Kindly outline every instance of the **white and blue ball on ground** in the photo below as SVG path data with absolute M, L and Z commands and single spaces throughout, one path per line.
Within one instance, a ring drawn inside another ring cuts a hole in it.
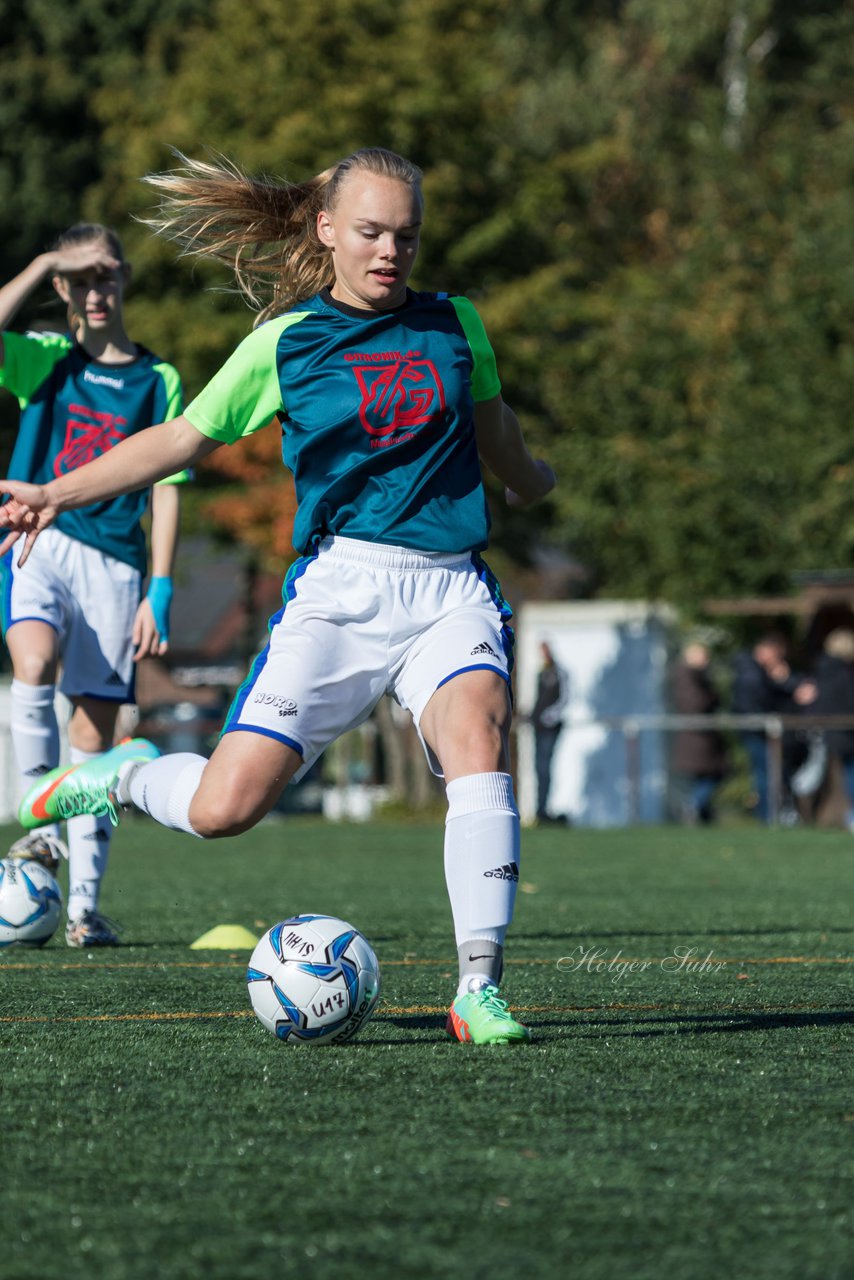
M 63 898 L 58 882 L 48 869 L 39 862 L 15 858 L 0 859 L 0 948 L 15 944 L 32 947 L 44 946 L 55 933 L 60 920 Z
M 354 926 L 334 916 L 304 914 L 281 921 L 266 932 L 253 951 L 247 971 L 248 990 L 253 1010 L 265 1028 L 286 1044 L 321 1044 L 349 1039 L 368 1021 L 380 996 L 380 977 L 378 959 L 364 935 Z

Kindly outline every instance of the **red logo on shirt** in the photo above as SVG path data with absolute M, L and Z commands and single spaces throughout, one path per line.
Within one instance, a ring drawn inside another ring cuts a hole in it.
M 371 364 L 357 364 L 353 370 L 362 395 L 359 416 L 364 429 L 374 438 L 382 438 L 423 425 L 445 408 L 444 388 L 434 364 L 429 360 L 416 358 L 416 353 L 395 353 L 387 359 L 379 360 L 370 356 L 350 356 L 352 360 L 370 360 Z
M 68 409 L 72 415 L 67 421 L 65 442 L 54 463 L 54 474 L 58 476 L 72 471 L 97 458 L 125 438 L 125 432 L 120 429 L 127 426 L 127 418 L 93 410 L 86 406 L 71 404 Z

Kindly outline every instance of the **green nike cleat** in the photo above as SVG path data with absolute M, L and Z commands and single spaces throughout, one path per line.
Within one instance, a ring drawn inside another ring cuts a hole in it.
M 478 1044 L 499 1044 L 525 1042 L 532 1040 L 530 1029 L 514 1019 L 505 1000 L 501 999 L 496 986 L 487 986 L 480 990 L 457 996 L 453 1002 L 448 1017 L 446 1027 L 447 1033 L 460 1041 Z
M 145 739 L 126 739 L 114 748 L 92 760 L 70 767 L 62 766 L 43 775 L 22 800 L 18 817 L 21 825 L 30 830 L 46 824 L 85 814 L 96 816 L 108 815 L 113 825 L 118 825 L 118 813 L 114 792 L 120 770 L 127 762 L 152 760 L 160 755 L 159 749 Z

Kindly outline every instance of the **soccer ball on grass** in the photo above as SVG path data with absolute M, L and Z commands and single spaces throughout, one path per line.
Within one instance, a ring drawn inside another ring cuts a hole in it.
M 53 936 L 59 923 L 62 907 L 62 893 L 55 877 L 39 862 L 14 858 L 0 859 L 0 948 L 16 943 L 30 947 L 42 946 Z
M 370 945 L 358 929 L 339 918 L 323 915 L 299 915 L 276 924 L 260 939 L 251 956 L 246 978 L 253 1010 L 263 1025 L 285 1043 L 326 1043 L 351 1037 L 369 1018 L 379 998 L 380 980 L 378 961 Z

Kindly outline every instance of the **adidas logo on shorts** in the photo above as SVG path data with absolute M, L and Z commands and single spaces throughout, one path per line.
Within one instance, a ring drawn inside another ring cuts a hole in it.
M 109 685 L 123 685 L 126 683 L 117 671 L 113 670 L 107 678 L 106 683 Z
M 519 870 L 518 863 L 514 862 L 484 872 L 484 878 L 494 878 L 502 880 L 519 882 Z
M 485 654 L 489 655 L 497 660 L 498 656 L 494 649 L 487 642 L 483 642 L 474 647 L 471 652 L 471 656 Z

